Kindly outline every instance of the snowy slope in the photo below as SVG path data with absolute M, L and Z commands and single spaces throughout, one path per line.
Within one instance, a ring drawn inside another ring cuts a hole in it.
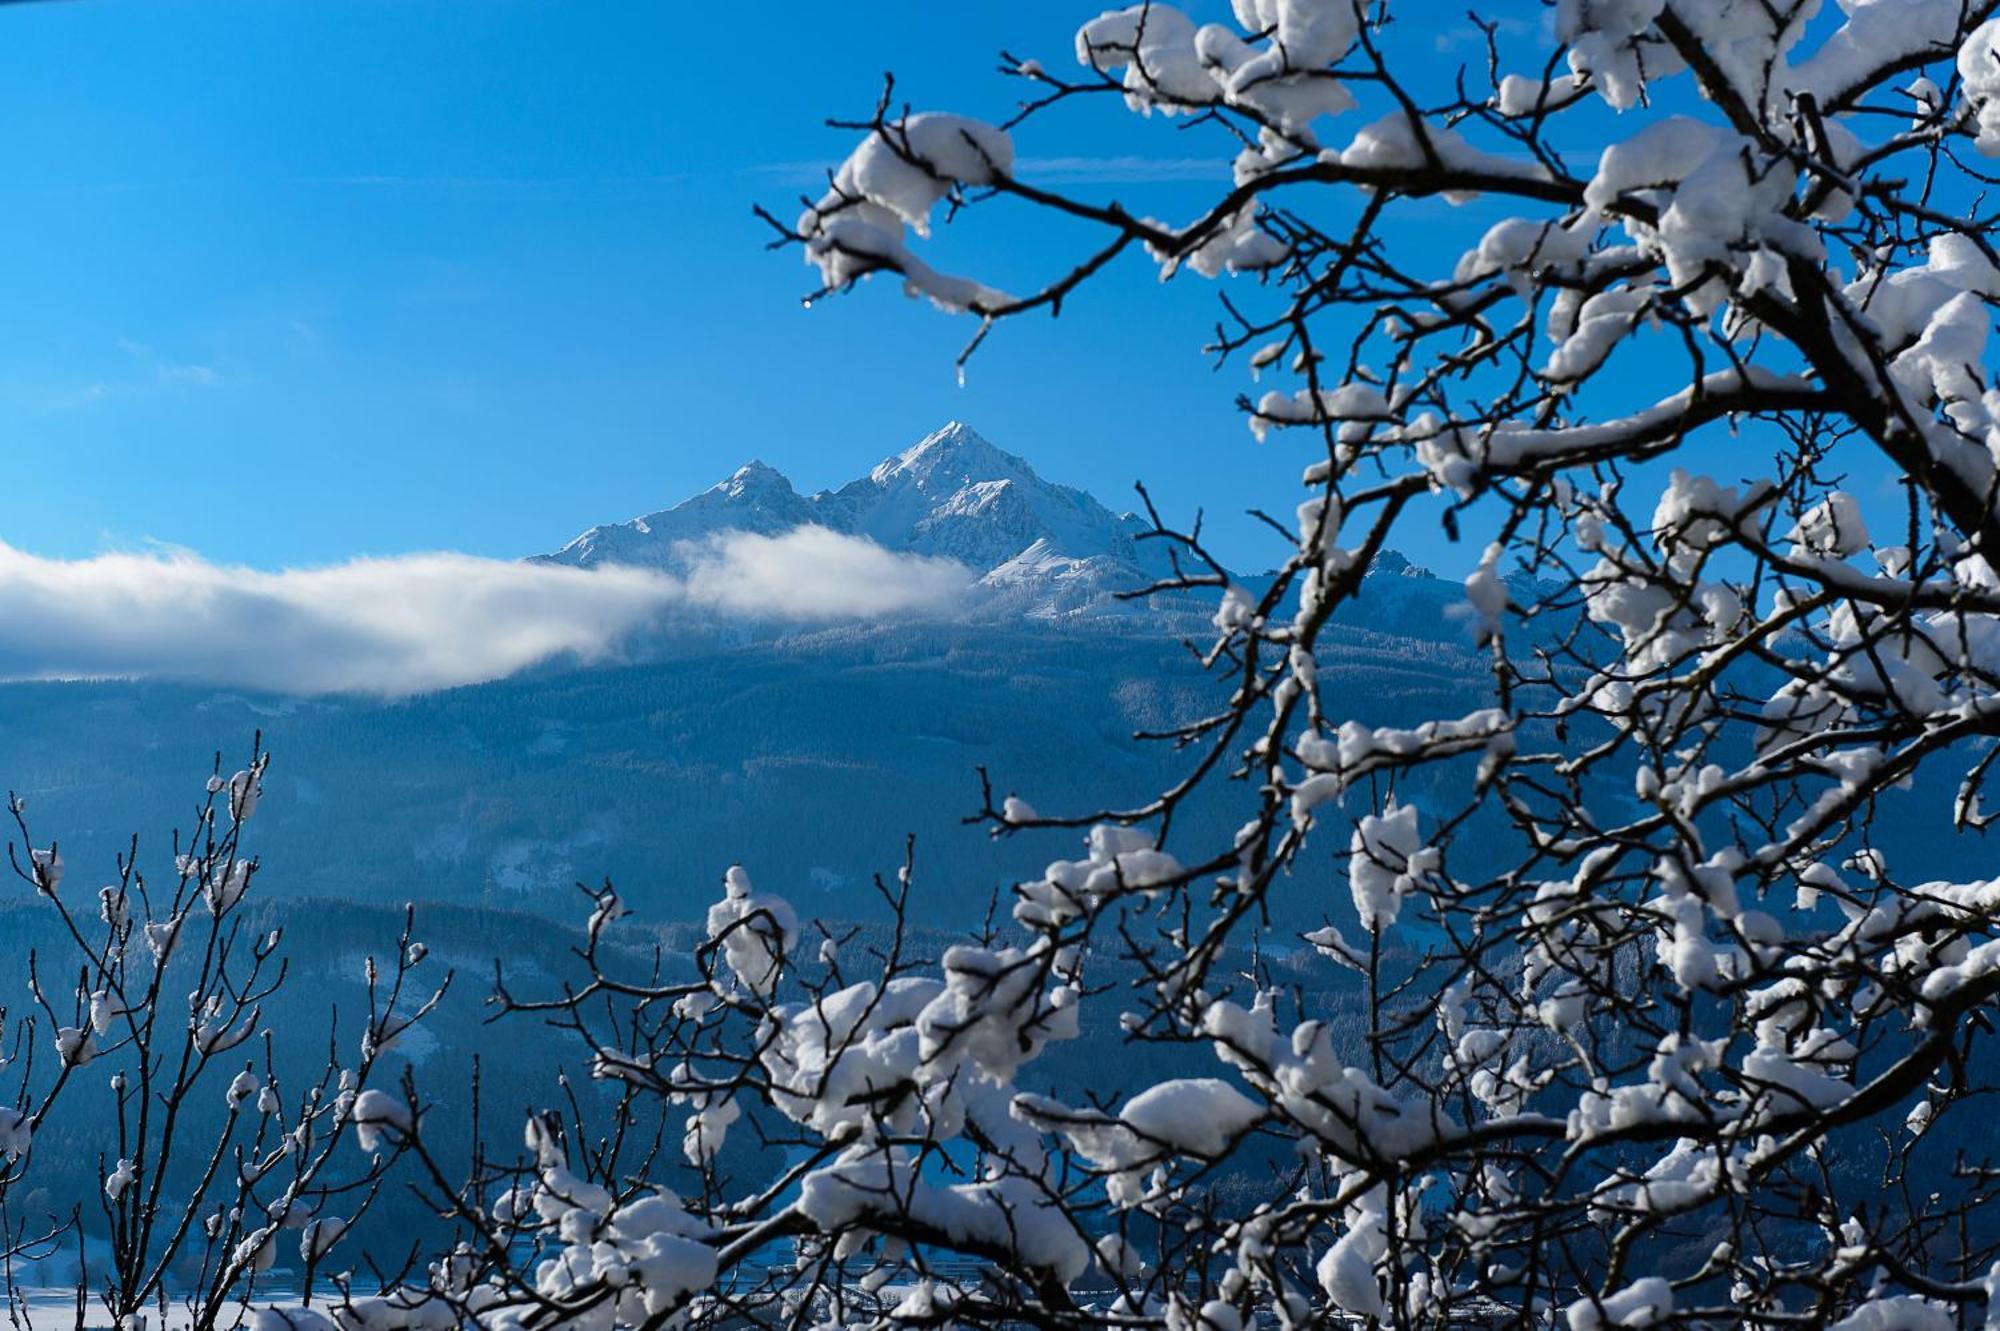
M 985 572 L 1041 543 L 1051 550 L 1073 558 L 1109 557 L 1136 565 L 1141 561 L 1133 536 L 1143 527 L 1132 515 L 1116 515 L 1084 491 L 1045 481 L 1023 460 L 992 445 L 968 426 L 954 421 L 876 467 L 868 476 L 814 499 L 826 512 L 828 525 L 869 537 L 890 548 L 955 558 Z
M 551 556 L 540 557 L 548 561 L 586 567 L 607 564 L 674 567 L 677 545 L 729 530 L 745 530 L 770 536 L 817 520 L 811 500 L 799 495 L 786 477 L 761 461 L 752 461 L 718 485 L 672 508 L 621 523 L 592 527 Z

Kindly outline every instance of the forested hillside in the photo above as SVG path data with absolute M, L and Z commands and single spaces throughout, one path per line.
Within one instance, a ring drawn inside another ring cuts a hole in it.
M 177 814 L 218 748 L 232 755 L 260 728 L 274 757 L 259 829 L 269 894 L 377 902 L 444 901 L 568 918 L 576 882 L 613 878 L 634 906 L 663 918 L 692 918 L 711 898 L 721 870 L 736 861 L 835 918 L 867 915 L 875 904 L 870 875 L 895 868 L 910 834 L 933 887 L 918 904 L 929 922 L 962 924 L 982 914 L 992 893 L 1074 849 L 1070 837 L 1047 833 L 995 843 L 960 821 L 979 807 L 978 765 L 986 765 L 1001 796 L 1017 784 L 1049 811 L 1147 795 L 1174 769 L 1171 748 L 1133 737 L 1195 715 L 1216 691 L 1172 636 L 1104 627 L 939 625 L 837 630 L 711 650 L 645 665 L 546 674 L 395 701 L 262 698 L 167 685 L 114 682 L 0 686 L 0 783 L 28 797 L 37 829 L 59 837 L 74 874 L 105 876 L 132 832 L 165 861 L 163 817 Z M 1369 712 L 1388 722 L 1479 686 L 1476 658 L 1457 648 L 1357 632 L 1335 673 Z

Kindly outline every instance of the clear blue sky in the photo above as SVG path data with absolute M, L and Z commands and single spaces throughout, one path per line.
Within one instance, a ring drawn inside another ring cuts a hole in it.
M 1207 503 L 1228 555 L 1247 564 L 1270 562 L 1242 508 L 1289 501 L 1305 442 L 1255 446 L 1232 410 L 1242 372 L 1212 373 L 1198 349 L 1216 314 L 1212 285 L 1187 278 L 1165 292 L 1137 259 L 1064 316 L 1004 328 L 957 387 L 950 359 L 969 328 L 884 288 L 802 311 L 809 273 L 794 254 L 766 255 L 752 201 L 789 206 L 850 143 L 821 119 L 865 112 L 889 68 L 916 106 L 1004 114 L 1019 86 L 992 73 L 1000 47 L 1063 61 L 1085 4 L 892 1 L 759 7 L 575 0 L 75 0 L 0 9 L 0 425 L 7 462 L 0 540 L 39 554 L 70 557 L 160 539 L 220 560 L 276 566 L 437 547 L 508 556 L 555 547 L 584 526 L 664 506 L 760 455 L 807 489 L 844 480 L 951 416 L 1117 505 L 1142 475 L 1179 512 Z M 1141 211 L 1185 216 L 1204 198 L 1191 158 L 1222 160 L 1212 136 L 1201 142 L 1102 105 L 1022 138 L 1023 156 L 1112 159 L 1066 169 Z M 1022 287 L 1070 252 L 1075 235 L 987 220 L 938 251 Z

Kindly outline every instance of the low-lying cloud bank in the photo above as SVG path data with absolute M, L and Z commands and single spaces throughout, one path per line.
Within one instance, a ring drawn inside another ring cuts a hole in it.
M 491 680 L 560 656 L 591 662 L 614 658 L 627 641 L 680 609 L 758 621 L 814 622 L 940 612 L 954 605 L 970 577 L 958 563 L 901 554 L 821 528 L 802 528 L 773 538 L 735 531 L 680 550 L 685 573 L 621 567 L 586 569 L 442 553 L 355 560 L 328 567 L 274 572 L 215 564 L 187 553 L 113 553 L 75 561 L 37 557 L 0 543 L 0 679 L 130 677 L 185 681 L 292 694 L 351 692 L 396 695 Z

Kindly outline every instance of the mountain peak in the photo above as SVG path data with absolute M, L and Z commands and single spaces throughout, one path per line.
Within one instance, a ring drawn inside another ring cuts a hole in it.
M 1382 549 L 1375 556 L 1368 571 L 1372 575 L 1399 576 L 1432 580 L 1435 576 L 1427 567 L 1416 565 L 1398 550 Z
M 971 426 L 957 419 L 952 419 L 936 430 L 925 436 L 899 456 L 903 459 L 914 459 L 930 453 L 948 453 L 956 451 L 979 450 L 998 451 Z
M 870 479 L 882 485 L 905 476 L 926 487 L 938 483 L 1014 479 L 1039 480 L 1034 471 L 1023 459 L 994 446 L 969 425 L 954 419 L 897 455 L 881 463 L 871 472 Z
M 795 493 L 792 483 L 779 471 L 760 460 L 754 459 L 741 467 L 728 478 L 714 486 L 711 491 L 738 498 L 760 493 L 774 492 Z

